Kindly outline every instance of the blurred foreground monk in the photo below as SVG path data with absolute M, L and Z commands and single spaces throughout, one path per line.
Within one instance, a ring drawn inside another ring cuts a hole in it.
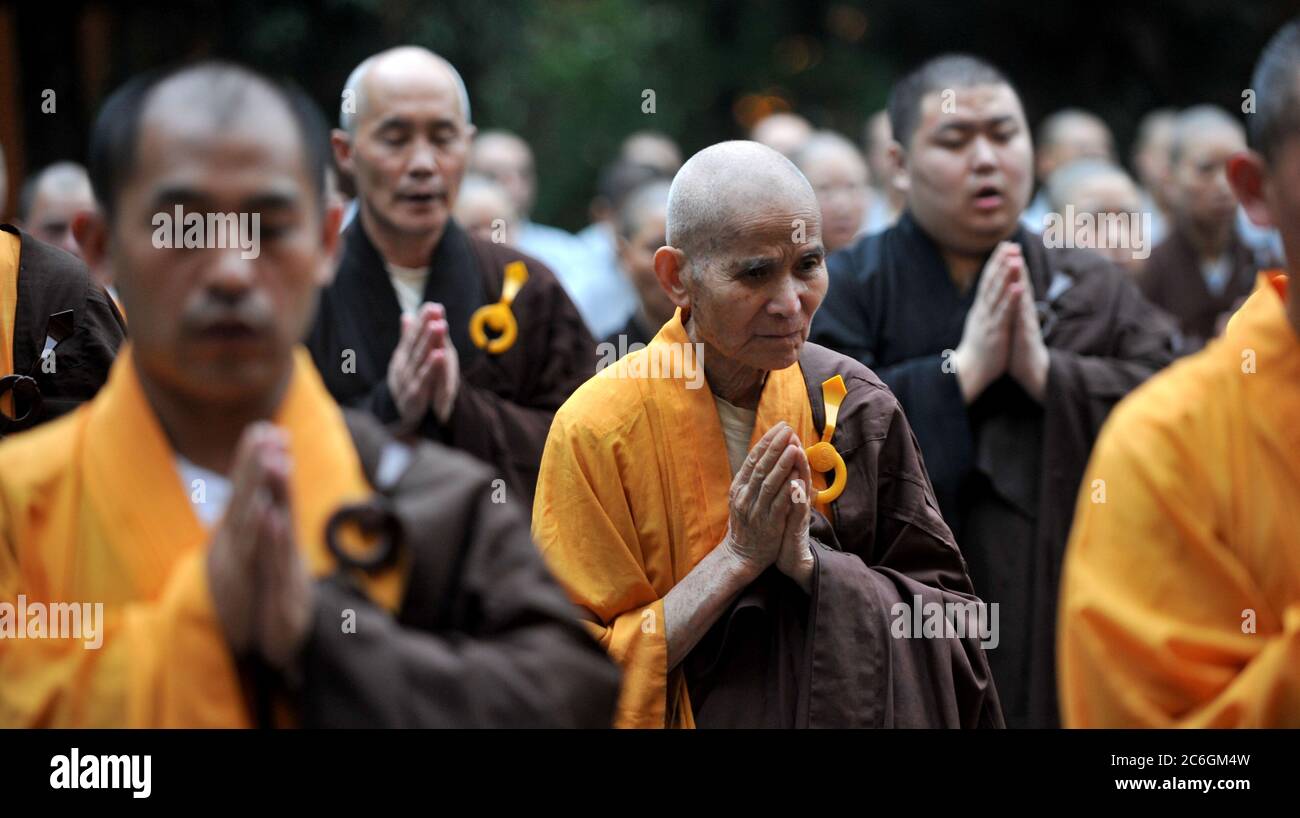
M 1251 150 L 1231 157 L 1226 168 L 1235 194 L 1254 223 L 1279 228 L 1289 262 L 1287 274 L 1260 273 L 1254 292 L 1229 322 L 1225 335 L 1148 383 L 1117 408 L 1098 441 L 1079 499 L 1063 577 L 1060 624 L 1060 680 L 1064 720 L 1068 726 L 1298 727 L 1300 712 L 1300 296 L 1287 283 L 1300 269 L 1300 119 L 1300 23 L 1297 19 L 1277 34 L 1261 56 L 1250 87 L 1257 92 L 1257 110 L 1249 119 Z
M 788 159 L 754 142 L 726 142 L 697 153 L 677 174 L 669 195 L 666 240 L 655 256 L 655 274 L 679 310 L 647 348 L 630 354 L 582 386 L 559 411 L 546 444 L 533 518 L 535 537 L 556 574 L 585 612 L 588 626 L 625 670 L 615 724 L 639 727 L 831 727 L 1002 726 L 1001 713 L 981 645 L 997 640 L 934 498 L 914 437 L 898 403 L 875 375 L 857 362 L 804 341 L 827 286 L 819 212 L 813 189 Z M 824 431 L 846 462 L 847 486 L 834 502 L 808 502 L 827 482 L 803 450 L 821 440 Z M 946 610 L 962 630 L 943 625 Z
M 417 726 L 608 726 L 617 691 L 616 668 L 573 620 L 573 608 L 550 577 L 529 538 L 524 513 L 492 500 L 488 467 L 435 443 L 403 448 L 365 414 L 344 414 L 330 397 L 306 350 L 297 345 L 312 317 L 317 289 L 329 279 L 341 213 L 325 207 L 324 124 L 302 98 L 236 65 L 210 63 L 129 83 L 109 100 L 96 123 L 90 169 L 104 214 L 87 252 L 107 248 L 134 333 L 97 398 L 73 414 L 0 445 L 0 726 L 244 726 L 262 724 Z M 326 522 L 345 504 L 374 501 L 374 484 L 380 485 L 389 549 L 367 548 L 350 524 L 327 549 Z M 205 234 L 201 247 L 159 247 L 158 216 L 187 212 L 210 230 L 220 214 L 233 214 L 236 236 Z M 364 569 L 355 563 L 386 553 L 395 558 Z

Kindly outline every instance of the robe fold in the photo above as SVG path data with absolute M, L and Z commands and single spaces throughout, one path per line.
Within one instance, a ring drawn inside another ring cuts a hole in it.
M 491 472 L 471 458 L 427 443 L 415 450 L 397 505 L 412 544 L 409 557 L 390 570 L 341 582 L 323 538 L 326 521 L 340 505 L 368 499 L 372 493 L 363 456 L 389 437 L 364 415 L 348 423 L 323 386 L 305 349 L 298 349 L 291 381 L 273 421 L 289 433 L 295 533 L 309 571 L 318 578 L 313 621 L 290 723 L 413 725 L 552 724 L 595 726 L 608 723 L 616 691 L 615 669 L 572 620 L 572 607 L 546 571 L 527 534 L 526 517 L 505 505 L 487 503 Z M 124 347 L 100 396 L 71 415 L 0 445 L 0 609 L 78 603 L 103 604 L 96 647 L 93 634 L 60 631 L 54 638 L 0 638 L 0 726 L 250 726 L 256 689 L 226 644 L 209 591 L 205 554 L 209 537 L 190 504 L 205 487 L 181 484 L 173 451 L 140 386 L 128 347 Z M 339 638 L 344 608 L 357 614 L 357 632 Z M 430 614 L 431 598 L 446 606 Z
M 1300 727 L 1300 441 L 1300 340 L 1285 313 L 1286 278 L 1261 275 L 1255 291 L 1231 320 L 1224 334 L 1143 386 L 1117 408 L 1101 434 L 1081 488 L 1062 581 L 1059 651 L 1062 712 L 1067 727 Z
M 1147 299 L 1168 313 L 1177 321 L 1182 336 L 1181 353 L 1198 351 L 1215 335 L 1220 316 L 1233 310 L 1252 290 L 1256 274 L 1253 251 L 1239 239 L 1234 231 L 1226 251 L 1227 267 L 1223 292 L 1215 294 L 1210 291 L 1202 271 L 1201 260 L 1184 232 L 1175 228 L 1167 238 L 1153 249 L 1138 280 L 1142 290 Z
M 1035 402 L 1008 374 L 993 383 L 968 407 L 948 358 L 957 347 L 979 282 L 963 294 L 955 287 L 937 246 L 907 212 L 893 228 L 861 239 L 829 257 L 830 289 L 814 321 L 812 339 L 870 366 L 897 396 L 916 434 L 943 513 L 969 565 L 976 593 L 986 602 L 1000 604 L 1001 642 L 988 655 L 1009 727 L 1044 727 L 1057 725 L 1054 647 L 1058 578 L 1076 493 L 1094 439 L 1108 412 L 1122 396 L 1173 359 L 1174 327 L 1114 265 L 1090 251 L 1046 248 L 1039 237 L 1021 228 L 1012 240 L 1020 244 L 1032 284 L 1050 361 L 1044 402 Z
M 93 397 L 105 381 L 117 351 L 125 337 L 125 322 L 108 294 L 91 279 L 83 263 L 70 254 L 42 242 L 15 227 L 0 224 L 0 241 L 17 251 L 16 260 L 11 252 L 0 252 L 0 330 L 7 334 L 0 346 L 0 377 L 15 373 L 35 378 L 41 395 L 40 408 L 21 422 L 12 422 L 0 415 L 0 439 L 61 416 Z M 14 393 L 0 398 L 0 410 L 16 418 L 25 415 L 30 407 L 24 398 L 13 404 Z M 44 366 L 41 355 L 51 348 L 55 356 Z
M 585 614 L 585 624 L 625 671 L 615 722 L 624 727 L 758 726 L 805 727 L 1001 726 L 1001 713 L 979 639 L 969 638 L 897 638 L 898 604 L 975 602 L 963 560 L 939 512 L 905 415 L 888 391 L 864 366 L 808 343 L 798 364 L 767 375 L 750 446 L 780 419 L 789 422 L 807 446 L 819 439 L 824 417 L 822 382 L 838 373 L 849 387 L 832 440 L 849 468 L 847 490 L 831 505 L 815 507 L 811 528 L 815 565 L 811 597 L 773 566 L 746 588 L 684 661 L 669 672 L 664 627 L 663 597 L 725 537 L 732 477 L 717 408 L 703 375 L 679 364 L 688 341 L 679 312 L 644 350 L 631 353 L 584 384 L 558 413 L 546 445 L 533 517 L 534 536 L 552 569 Z M 826 476 L 814 474 L 814 488 L 825 488 Z
M 556 408 L 594 371 L 596 345 L 562 286 L 544 265 L 512 248 L 472 238 L 451 220 L 431 259 L 422 300 L 445 305 L 450 335 L 459 357 L 461 381 L 450 418 L 444 426 L 428 411 L 419 429 L 422 436 L 466 452 L 495 467 L 525 509 L 530 508 L 544 441 Z M 400 306 L 382 259 L 357 218 L 344 234 L 344 250 L 334 282 L 321 293 L 320 309 L 306 342 L 331 394 L 343 405 L 368 411 L 384 423 L 396 422 L 398 414 L 386 381 L 389 361 L 400 337 Z M 519 328 L 515 345 L 499 355 L 490 355 L 471 344 L 467 327 L 475 310 L 500 298 L 507 263 L 524 260 L 530 276 L 511 306 Z

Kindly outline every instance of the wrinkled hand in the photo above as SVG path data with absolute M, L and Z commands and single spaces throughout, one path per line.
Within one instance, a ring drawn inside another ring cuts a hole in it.
M 1024 263 L 1019 245 L 1003 241 L 995 249 L 981 274 L 974 301 L 965 321 L 962 338 L 954 356 L 957 376 L 964 400 L 969 405 L 994 381 L 1007 371 L 1011 337 L 1010 318 L 1016 304 L 1016 287 L 1023 276 Z
M 1018 381 L 1028 394 L 1040 403 L 1044 398 L 1050 359 L 1042 334 L 1035 305 L 1032 284 L 1027 274 L 1021 274 L 1022 283 L 1018 284 L 1012 318 L 1012 338 L 1008 370 L 1014 379 Z
M 439 323 L 446 328 L 441 306 L 426 303 L 413 315 L 403 315 L 401 319 L 401 336 L 389 363 L 387 375 L 387 386 L 397 408 L 402 429 L 408 431 L 416 428 L 430 407 L 434 390 L 435 353 L 441 348 L 441 342 L 435 343 Z
M 793 505 L 789 482 L 797 476 L 796 465 L 801 457 L 807 465 L 799 440 L 789 425 L 783 421 L 773 426 L 751 450 L 732 482 L 730 491 L 728 531 L 724 543 L 734 557 L 755 576 L 777 560 L 787 535 Z
M 779 570 L 798 584 L 807 592 L 811 592 L 811 578 L 815 563 L 811 548 L 811 540 L 809 536 L 813 492 L 811 481 L 811 468 L 805 452 L 801 447 L 790 478 L 784 491 L 791 496 L 791 506 L 776 563 Z

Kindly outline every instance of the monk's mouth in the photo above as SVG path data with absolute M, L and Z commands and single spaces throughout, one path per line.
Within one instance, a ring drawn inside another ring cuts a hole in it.
M 427 193 L 408 193 L 398 194 L 397 198 L 400 201 L 420 206 L 426 206 L 445 199 L 444 194 L 429 192 Z
M 265 337 L 265 333 L 254 326 L 244 322 L 231 321 L 212 323 L 196 329 L 193 335 L 200 341 L 212 343 L 233 343 L 237 344 L 258 342 Z
M 975 192 L 973 199 L 976 208 L 981 211 L 994 210 L 1000 207 L 1004 201 L 1004 197 L 1002 193 L 998 188 L 990 186 L 985 186 Z

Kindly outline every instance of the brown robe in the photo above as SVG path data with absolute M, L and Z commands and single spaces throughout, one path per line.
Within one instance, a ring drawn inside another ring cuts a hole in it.
M 511 248 L 469 236 L 451 219 L 430 261 L 423 300 L 444 304 L 460 364 L 461 384 L 448 424 L 440 424 L 430 411 L 420 426 L 421 435 L 469 453 L 497 468 L 523 509 L 530 509 L 544 442 L 555 410 L 594 370 L 596 345 L 561 284 L 543 264 Z M 345 406 L 364 409 L 388 424 L 399 418 L 386 382 L 388 363 L 400 337 L 400 307 L 384 263 L 357 218 L 345 233 L 343 255 L 334 282 L 322 293 L 319 312 L 306 342 L 330 392 Z M 476 308 L 500 299 L 505 265 L 518 259 L 526 262 L 529 277 L 511 307 L 519 327 L 516 344 L 499 355 L 488 354 L 470 343 L 467 324 Z M 354 372 L 349 370 L 349 350 L 354 356 Z
M 1021 228 L 1012 239 L 1021 245 L 1034 292 L 1050 363 L 1043 404 L 1032 400 L 1010 376 L 1003 376 L 967 407 L 948 359 L 959 343 L 978 284 L 959 293 L 934 242 L 906 211 L 894 227 L 860 240 L 828 258 L 832 284 L 814 323 L 813 338 L 872 367 L 899 399 L 917 437 L 942 510 L 968 562 L 976 593 L 986 602 L 1000 605 L 1001 640 L 997 648 L 987 652 L 1009 727 L 1057 725 L 1054 647 L 1059 573 L 1081 479 L 1097 433 L 1112 407 L 1133 388 L 1173 359 L 1174 328 L 1166 316 L 1147 302 L 1119 268 L 1092 251 L 1046 248 L 1038 236 Z
M 367 598 L 360 585 L 341 572 L 316 583 L 314 629 L 305 650 L 298 701 L 303 727 L 541 727 L 598 728 L 610 726 L 618 689 L 618 669 L 577 622 L 573 606 L 547 570 L 530 537 L 525 516 L 507 504 L 493 502 L 490 470 L 466 455 L 423 442 L 407 452 L 415 455 L 398 481 L 383 490 L 399 520 L 410 559 L 406 589 L 395 617 Z M 348 411 L 345 416 L 368 478 L 375 485 L 386 446 L 402 448 L 368 414 Z M 341 611 L 355 611 L 355 632 L 343 632 Z
M 40 409 L 21 422 L 11 422 L 0 415 L 0 439 L 64 415 L 94 396 L 107 379 L 108 372 L 126 333 L 125 321 L 105 290 L 92 280 L 83 262 L 64 251 L 44 243 L 12 225 L 0 224 L 0 229 L 21 237 L 13 345 L 13 373 L 34 377 L 41 395 Z M 43 367 L 41 359 L 49 338 L 55 341 L 53 367 Z M 26 400 L 17 400 L 13 417 L 21 417 L 29 409 Z
M 849 386 L 833 440 L 849 468 L 848 489 L 830 507 L 830 519 L 814 508 L 810 528 L 817 564 L 811 598 L 773 566 L 747 588 L 682 662 L 697 727 L 1005 727 L 995 686 L 979 638 L 926 638 L 920 633 L 901 638 L 899 614 L 912 618 L 915 605 L 977 602 L 963 557 L 940 513 L 916 442 L 898 401 L 868 368 L 822 347 L 807 342 L 799 357 L 817 429 L 826 422 L 821 384 L 838 373 Z
M 1252 251 L 1233 233 L 1226 251 L 1229 263 L 1224 291 L 1216 296 L 1209 291 L 1202 273 L 1200 260 L 1185 232 L 1175 228 L 1163 242 L 1153 249 L 1138 283 L 1147 299 L 1170 314 L 1178 322 L 1183 338 L 1179 351 L 1185 354 L 1200 350 L 1216 333 L 1216 326 L 1221 315 L 1234 310 L 1251 293 L 1258 270 Z

